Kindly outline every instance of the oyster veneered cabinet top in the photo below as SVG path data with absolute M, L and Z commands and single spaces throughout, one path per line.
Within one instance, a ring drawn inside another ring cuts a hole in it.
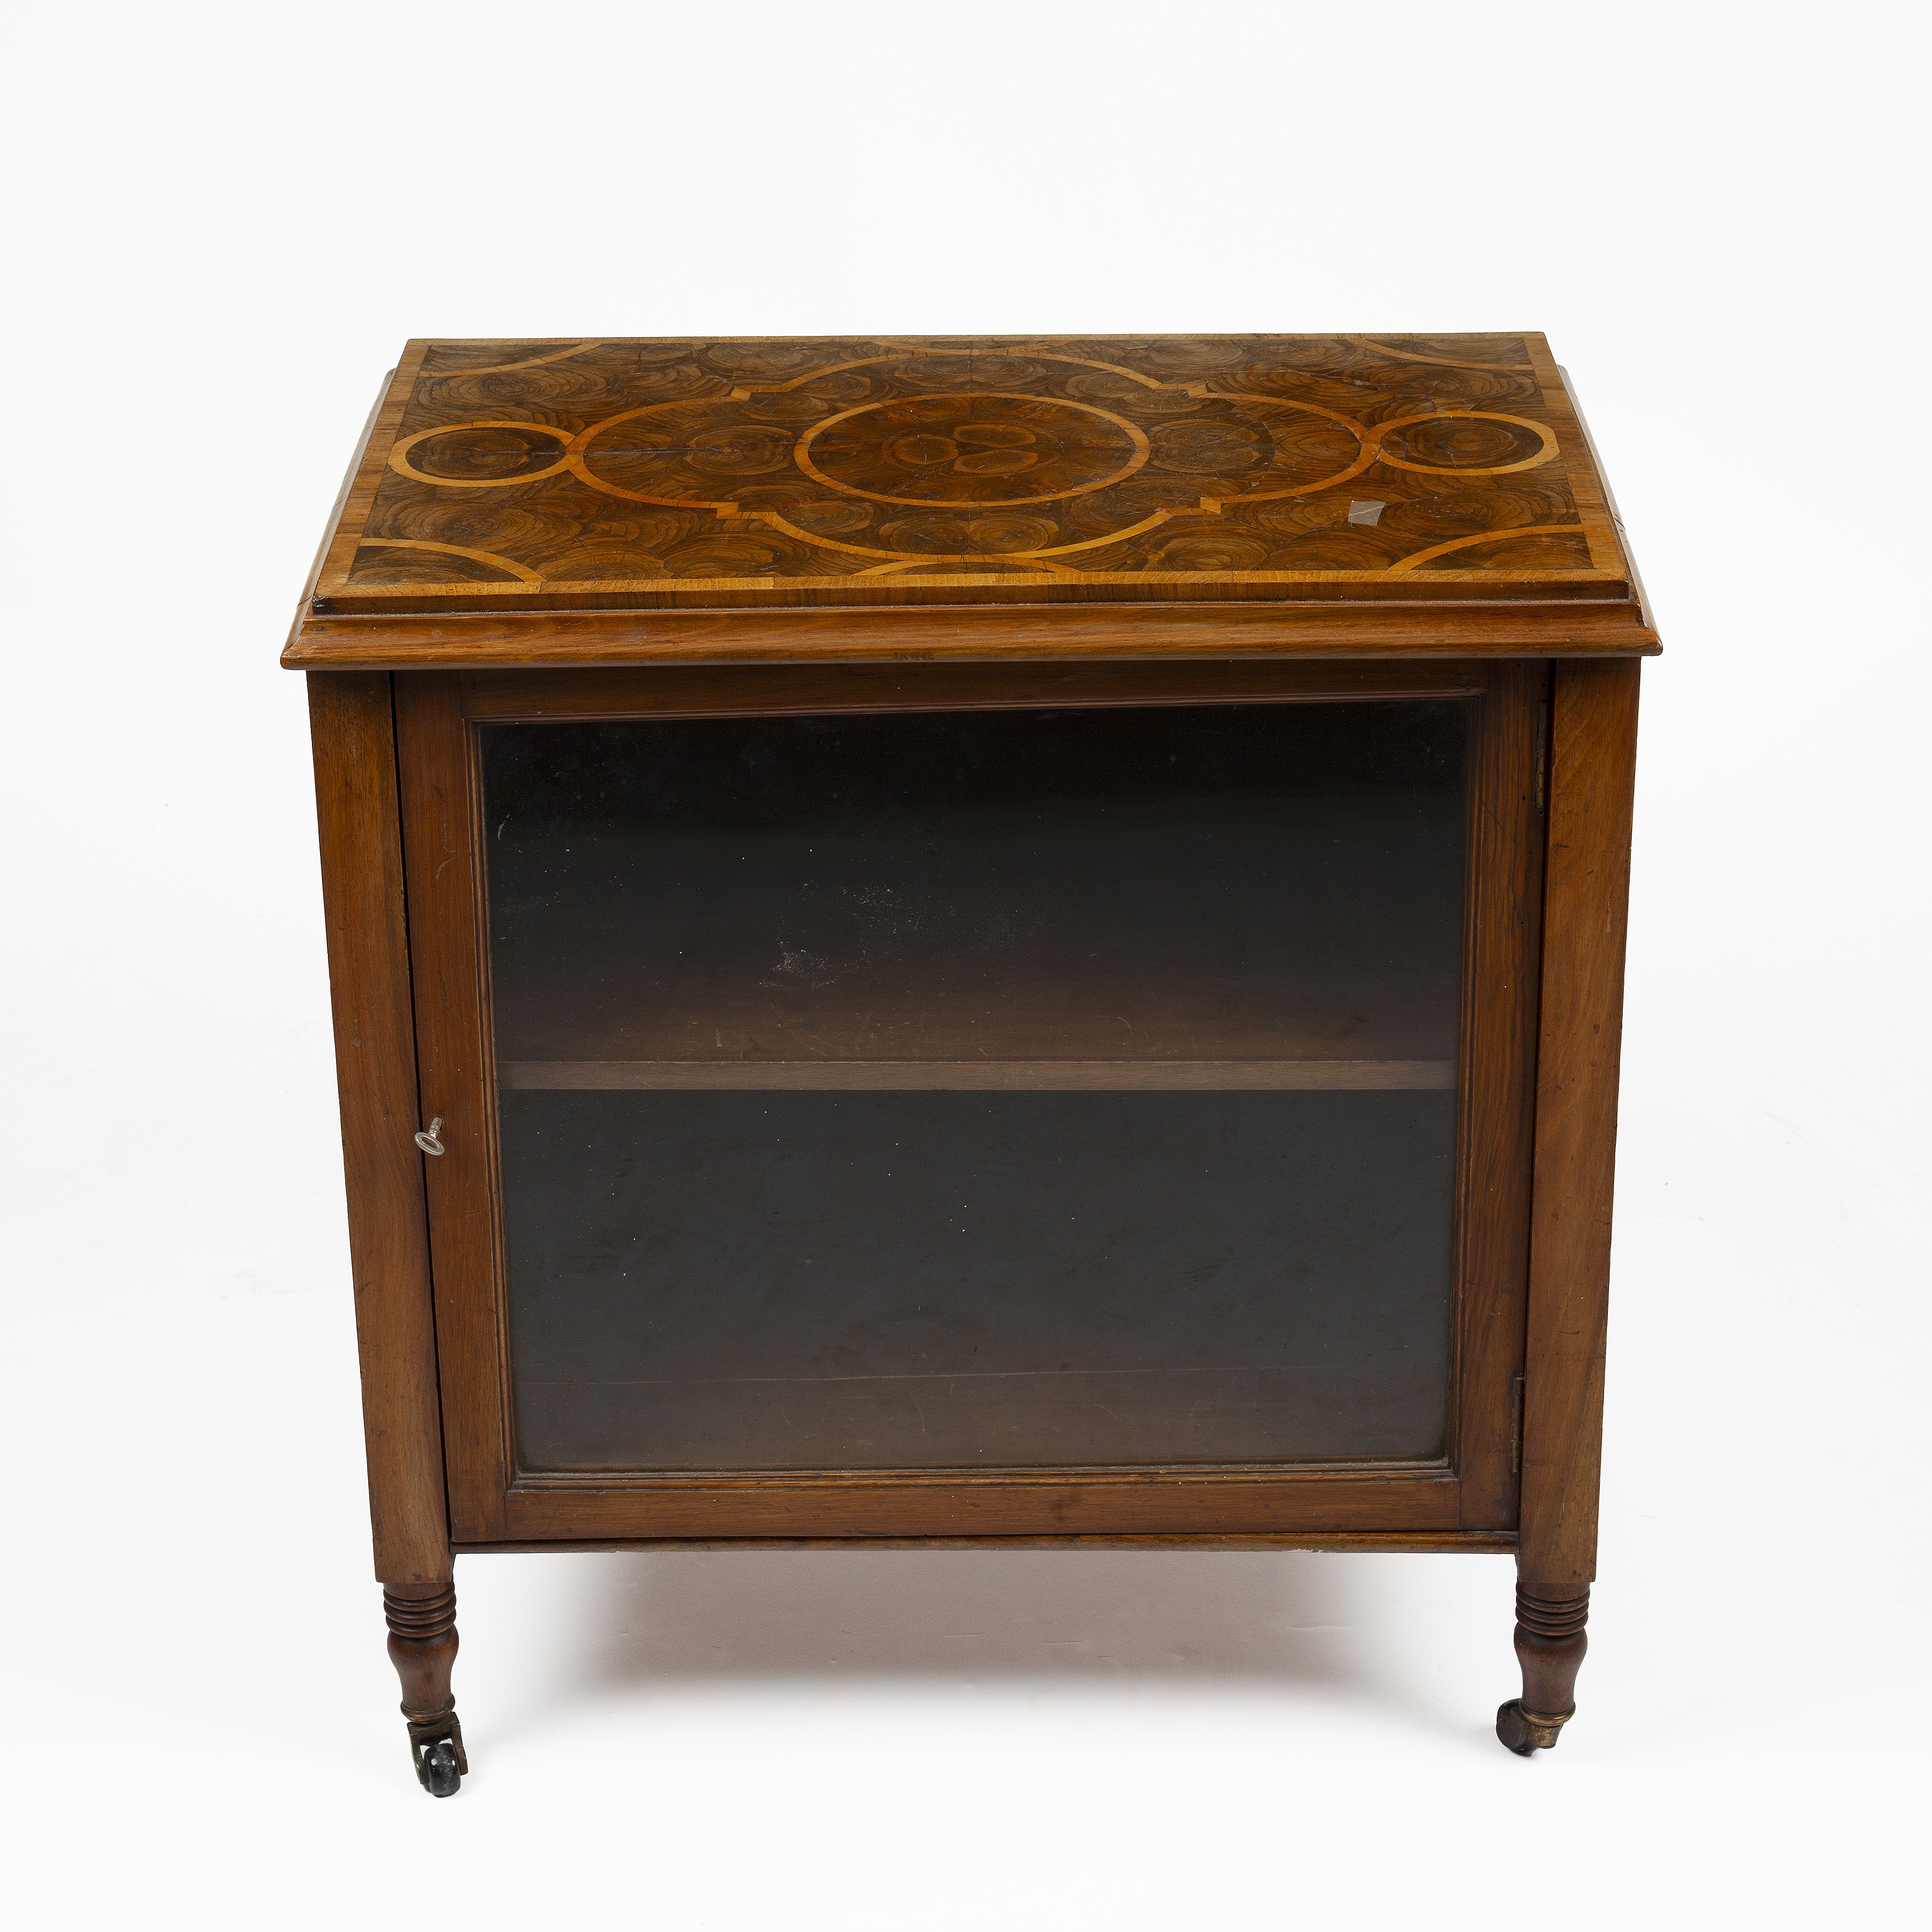
M 1606 495 L 1568 391 L 1539 334 L 411 341 L 382 396 L 325 549 L 290 662 L 368 662 L 366 617 L 823 610 L 1018 605 L 1484 606 L 1559 610 L 1587 647 L 1640 652 L 1655 647 Z M 391 640 L 434 640 L 390 626 Z M 446 650 L 394 662 L 449 661 Z

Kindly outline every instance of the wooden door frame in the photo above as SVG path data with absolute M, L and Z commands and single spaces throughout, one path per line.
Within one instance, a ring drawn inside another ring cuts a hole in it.
M 1546 662 L 1436 661 L 1410 663 L 1070 663 L 658 667 L 592 670 L 401 673 L 394 676 L 395 748 L 422 1114 L 441 1115 L 445 1156 L 424 1161 L 449 1529 L 457 1549 L 680 1543 L 1155 1541 L 1508 1549 L 1516 1544 L 1520 1390 L 1527 1325 L 1542 878 L 1543 734 L 1550 672 Z M 1442 1462 L 988 1472 L 519 1474 L 512 1458 L 477 765 L 478 728 L 509 720 L 1250 702 L 1341 702 L 1445 697 L 1472 702 L 1449 1453 Z

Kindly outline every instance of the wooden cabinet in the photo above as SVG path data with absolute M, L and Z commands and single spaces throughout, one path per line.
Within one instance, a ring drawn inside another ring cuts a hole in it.
M 962 1543 L 1468 1550 L 1515 1553 L 1524 1689 L 1498 1720 L 1512 1749 L 1551 1745 L 1570 1712 L 1593 1561 L 1637 661 L 1658 643 L 1564 382 L 1534 336 L 412 343 L 378 404 L 284 659 L 310 674 L 376 1557 L 418 1775 L 442 1794 L 466 1768 L 450 1694 L 455 1554 L 502 1548 Z

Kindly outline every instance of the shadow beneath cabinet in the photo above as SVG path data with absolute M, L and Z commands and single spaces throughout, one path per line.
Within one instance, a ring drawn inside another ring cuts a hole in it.
M 1083 1682 L 1099 1679 L 1329 1687 L 1409 1702 L 1400 1661 L 1400 1598 L 1360 1562 L 1303 1552 L 970 1551 L 724 1552 L 606 1556 L 580 1574 L 578 1616 L 586 1639 L 576 1684 L 590 1694 L 735 1680 Z

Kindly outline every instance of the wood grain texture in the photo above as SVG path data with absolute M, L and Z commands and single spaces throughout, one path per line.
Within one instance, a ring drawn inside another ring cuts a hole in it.
M 1371 1474 L 1301 1470 L 1205 1476 L 1196 1472 L 964 1480 L 894 1474 L 881 1480 L 839 1477 L 658 1481 L 523 1480 L 505 1498 L 504 1534 L 508 1540 L 687 1538 L 1012 1536 L 1088 1534 L 1190 1534 L 1451 1532 L 1457 1528 L 1457 1483 L 1440 1470 L 1390 1470 Z
M 332 539 L 316 594 L 330 610 L 735 608 L 764 602 L 974 602 L 1012 592 L 1045 599 L 1348 596 L 1396 584 L 1404 597 L 1630 596 L 1628 576 L 1589 457 L 1540 336 L 1524 335 L 962 338 L 411 342 Z
M 437 1325 L 449 1462 L 449 1511 L 455 1532 L 470 1540 L 500 1534 L 502 1497 L 509 1456 L 504 1346 L 494 1284 L 500 1278 L 494 1108 L 484 1098 L 487 1051 L 482 1028 L 488 986 L 480 900 L 474 869 L 473 799 L 457 679 L 447 674 L 399 679 L 396 709 L 402 769 L 404 838 L 415 955 L 418 1061 L 424 1113 L 442 1117 L 445 1156 L 426 1163 L 429 1218 L 436 1255 Z
M 424 1593 L 384 1592 L 383 1608 L 388 1629 L 388 1651 L 403 1685 L 403 1714 L 413 1721 L 445 1714 L 453 1708 L 450 1676 L 460 1643 L 456 1627 L 456 1602 L 454 1586 L 445 1586 Z
M 1495 667 L 1475 721 L 1468 839 L 1461 1122 L 1459 1126 L 1458 1318 L 1455 1441 L 1464 1528 L 1514 1528 L 1519 1502 L 1512 1442 L 1514 1378 L 1520 1372 L 1528 1282 L 1530 1191 L 1544 850 L 1537 764 L 1549 668 L 1534 664 Z
M 1352 608 L 1332 604 L 1116 608 L 992 602 L 976 605 L 861 610 L 619 612 L 301 618 L 282 656 L 284 664 L 410 669 L 881 662 L 1434 658 L 1486 659 L 1655 654 L 1661 646 L 1634 603 L 1574 601 L 1529 609 L 1504 608 L 1492 600 L 1426 606 L 1394 599 Z
M 1555 1600 L 1576 1597 L 1594 1577 L 1618 1084 L 1640 668 L 1633 663 L 1558 665 L 1552 681 L 1549 772 L 1550 788 L 1528 1330 L 1525 1373 L 1520 1571 L 1526 1589 Z
M 478 721 L 604 718 L 644 714 L 692 717 L 800 714 L 835 707 L 842 713 L 1151 705 L 1466 698 L 1487 688 L 1484 668 L 1436 662 L 1363 664 L 1251 662 L 1058 663 L 1030 661 L 1020 664 L 856 664 L 794 662 L 759 667 L 754 677 L 735 666 L 659 665 L 559 672 L 473 670 L 463 678 L 464 716 Z
M 1575 1711 L 1574 1689 L 1577 1673 L 1587 1650 L 1588 1589 L 1568 1600 L 1544 1600 L 1520 1588 L 1518 1591 L 1514 1646 L 1524 1675 L 1521 1706 L 1526 1715 L 1560 1724 Z
M 390 679 L 380 674 L 311 673 L 309 688 L 322 874 L 376 1577 L 388 1586 L 405 1587 L 447 1582 L 451 1570 L 422 1156 L 410 1138 L 419 1125 Z

